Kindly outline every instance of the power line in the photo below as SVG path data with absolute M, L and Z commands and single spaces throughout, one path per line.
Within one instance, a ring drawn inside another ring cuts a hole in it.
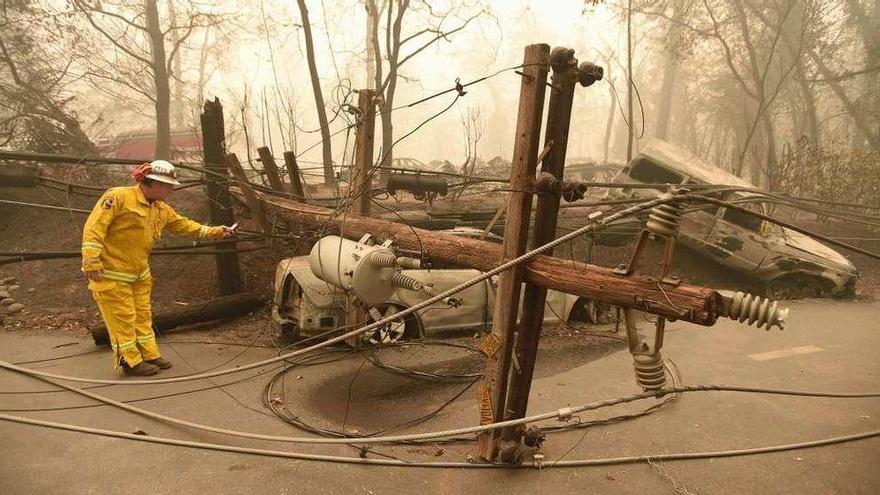
M 134 434 L 103 429 L 79 426 L 57 422 L 0 414 L 0 420 L 50 428 L 151 443 L 208 450 L 293 459 L 356 464 L 407 467 L 461 468 L 484 469 L 515 469 L 542 468 L 543 464 L 527 463 L 516 465 L 488 464 L 461 462 L 443 462 L 409 461 L 390 459 L 371 459 L 360 457 L 348 457 L 250 448 Z M 575 467 L 622 464 L 628 464 L 691 459 L 705 459 L 752 455 L 816 447 L 851 442 L 880 436 L 880 429 L 855 434 L 832 437 L 818 440 L 748 449 L 708 452 L 688 453 L 666 453 L 613 458 L 587 459 L 558 462 L 557 467 Z
M 526 417 L 482 425 L 424 433 L 379 437 L 318 438 L 310 437 L 290 437 L 252 433 L 209 426 L 175 418 L 146 410 L 47 378 L 40 373 L 5 362 L 0 360 L 0 367 L 33 377 L 70 391 L 140 415 L 190 428 L 242 438 L 308 444 L 362 444 L 389 443 L 413 440 L 421 440 L 479 433 L 487 431 L 539 422 L 552 419 L 567 418 L 579 413 L 646 399 L 658 398 L 672 394 L 714 391 L 739 392 L 775 395 L 832 398 L 873 398 L 880 397 L 880 392 L 864 392 L 850 393 L 735 386 L 713 385 L 701 385 L 681 386 L 633 394 L 627 396 L 599 401 Z

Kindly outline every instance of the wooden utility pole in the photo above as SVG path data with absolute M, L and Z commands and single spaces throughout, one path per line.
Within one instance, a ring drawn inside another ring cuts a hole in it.
M 215 100 L 205 102 L 201 120 L 204 159 L 205 167 L 209 173 L 205 175 L 209 182 L 207 186 L 211 220 L 214 225 L 233 225 L 235 220 L 228 186 L 220 181 L 229 176 L 225 161 L 225 128 L 222 104 L 216 97 Z M 234 244 L 229 247 L 232 252 L 215 255 L 220 293 L 224 295 L 228 295 L 241 292 L 242 288 L 241 274 L 238 255 L 234 250 L 236 246 Z
M 258 147 L 257 151 L 264 170 L 268 179 L 271 188 L 276 191 L 280 192 L 284 192 L 284 185 L 271 151 L 268 147 Z
M 551 175 L 561 181 L 563 176 L 574 92 L 578 78 L 577 63 L 572 49 L 555 48 L 551 57 L 551 65 L 553 72 L 544 143 L 551 148 L 542 163 L 541 173 Z M 547 289 L 533 284 L 527 284 L 524 292 L 520 322 L 514 353 L 519 366 L 512 369 L 504 420 L 525 416 L 537 353 L 538 344 L 543 322 Z M 555 239 L 560 196 L 552 194 L 544 194 L 537 197 L 533 231 L 530 249 L 534 249 Z M 508 428 L 501 434 L 505 441 L 512 441 L 516 444 L 520 444 L 522 428 Z M 552 256 L 552 250 L 545 253 Z
M 609 268 L 545 255 L 538 255 L 524 263 L 525 282 L 620 307 L 637 309 L 658 315 L 706 326 L 712 326 L 717 319 L 720 301 L 719 293 L 709 288 L 682 284 L 661 287 L 656 278 L 637 275 L 622 275 Z M 500 264 L 502 257 L 502 245 L 414 227 L 391 221 L 348 214 L 344 218 L 332 209 L 298 202 L 285 198 L 257 193 L 265 203 L 285 219 L 302 226 L 321 226 L 326 231 L 343 227 L 342 236 L 356 240 L 369 233 L 381 240 L 391 239 L 401 249 L 424 252 L 431 259 L 461 267 L 484 271 L 492 270 Z
M 549 46 L 544 43 L 526 46 L 525 51 L 510 184 L 511 189 L 505 224 L 502 262 L 518 257 L 525 252 L 532 204 L 532 194 L 529 189 L 533 186 L 537 162 L 541 123 L 549 62 Z M 523 278 L 523 269 L 521 265 L 501 274 L 497 287 L 492 330 L 485 340 L 482 349 L 486 354 L 485 383 L 479 387 L 481 424 L 493 423 L 501 420 L 505 415 L 506 396 Z M 479 453 L 485 460 L 492 460 L 497 456 L 499 431 L 495 430 L 479 436 Z
M 284 154 L 285 165 L 287 169 L 290 185 L 291 193 L 301 199 L 305 199 L 304 190 L 297 161 L 296 160 L 296 154 L 291 151 L 286 151 Z
M 359 92 L 358 106 L 360 119 L 356 128 L 355 155 L 355 172 L 352 178 L 350 187 L 353 194 L 358 195 L 354 205 L 354 213 L 369 217 L 371 208 L 372 173 L 374 149 L 375 113 L 375 102 L 376 90 L 362 88 Z
M 245 202 L 263 232 L 271 232 L 271 227 L 268 221 L 262 204 L 262 200 L 257 196 L 247 177 L 246 173 L 237 157 L 233 152 L 226 155 L 225 160 L 237 183 L 245 199 Z

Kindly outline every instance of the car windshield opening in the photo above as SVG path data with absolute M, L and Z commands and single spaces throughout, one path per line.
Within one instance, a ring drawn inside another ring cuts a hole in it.
M 680 184 L 683 180 L 683 176 L 675 172 L 665 168 L 645 157 L 639 157 L 631 165 L 629 174 L 631 178 L 643 183 L 674 184 Z

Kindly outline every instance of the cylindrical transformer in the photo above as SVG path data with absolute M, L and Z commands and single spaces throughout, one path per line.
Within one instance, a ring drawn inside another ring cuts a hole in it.
M 392 279 L 398 269 L 383 262 L 390 256 L 392 260 L 396 257 L 389 247 L 364 244 L 336 236 L 327 236 L 320 239 L 312 248 L 309 258 L 309 264 L 312 271 L 319 278 L 337 287 L 354 292 L 355 296 L 366 304 L 374 305 L 386 302 L 395 289 Z

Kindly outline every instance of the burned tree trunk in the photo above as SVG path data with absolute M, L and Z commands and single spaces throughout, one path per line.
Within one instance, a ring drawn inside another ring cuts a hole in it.
M 208 301 L 192 304 L 183 309 L 153 314 L 153 327 L 154 331 L 161 334 L 177 327 L 203 322 L 233 317 L 253 311 L 270 299 L 270 294 L 262 293 L 246 292 L 218 298 Z M 109 338 L 106 326 L 102 325 L 90 329 L 90 331 L 96 345 L 109 345 Z
M 219 99 L 212 101 L 206 101 L 204 105 L 204 111 L 201 116 L 201 125 L 205 168 L 212 173 L 213 177 L 228 177 L 228 171 L 224 157 L 226 152 L 225 139 L 225 126 L 222 106 Z M 228 186 L 218 181 L 210 181 L 207 186 L 207 193 L 209 202 L 212 224 L 217 225 L 231 225 L 235 223 L 234 214 Z M 217 254 L 216 265 L 220 292 L 225 295 L 241 292 L 242 284 L 241 272 L 237 253 L 231 253 Z
M 304 0 L 297 0 L 298 5 L 301 16 L 306 49 L 307 60 L 312 88 L 313 91 L 322 140 L 322 156 L 323 162 L 324 184 L 330 186 L 335 185 L 335 179 L 333 167 L 332 154 L 329 126 L 323 93 L 321 88 L 320 79 L 317 67 L 314 44 L 307 7 Z
M 272 189 L 279 192 L 284 192 L 285 188 L 273 156 L 270 149 L 267 147 L 259 147 L 257 150 L 266 176 Z
M 145 5 L 145 13 L 148 35 L 150 40 L 152 60 L 151 67 L 155 90 L 156 141 L 154 154 L 154 158 L 161 159 L 170 159 L 171 152 L 170 107 L 171 94 L 164 42 L 164 35 L 160 26 L 157 4 L 156 0 L 146 0 Z

